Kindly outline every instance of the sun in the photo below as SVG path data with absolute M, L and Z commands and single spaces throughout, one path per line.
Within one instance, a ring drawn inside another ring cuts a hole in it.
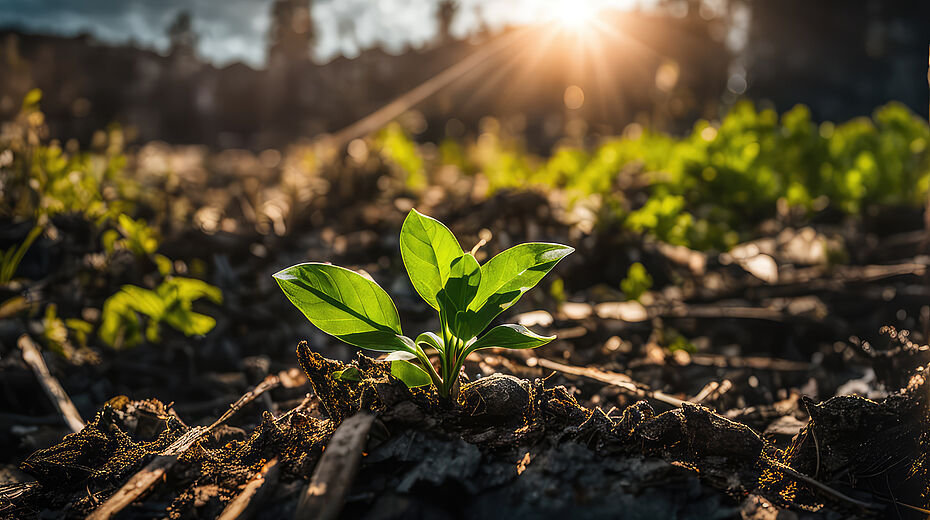
M 596 20 L 597 12 L 596 8 L 590 0 L 558 0 L 550 6 L 548 18 L 555 23 L 566 29 L 574 31 L 579 31 L 585 28 Z

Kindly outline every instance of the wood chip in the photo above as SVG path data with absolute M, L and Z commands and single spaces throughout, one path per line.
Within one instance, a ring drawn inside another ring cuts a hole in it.
M 362 412 L 344 420 L 332 436 L 314 472 L 311 480 L 302 493 L 294 516 L 294 520 L 332 520 L 336 518 L 343 507 L 345 496 L 351 486 L 360 463 L 361 454 L 375 415 Z

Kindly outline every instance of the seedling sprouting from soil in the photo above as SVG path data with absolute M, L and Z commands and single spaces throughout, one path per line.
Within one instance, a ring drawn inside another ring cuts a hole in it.
M 549 243 L 524 243 L 505 250 L 480 266 L 472 254 L 464 252 L 452 232 L 438 221 L 412 209 L 405 220 L 400 233 L 400 247 L 403 261 L 413 286 L 419 295 L 439 313 L 440 332 L 423 332 L 415 340 L 403 335 L 397 310 L 389 295 L 375 282 L 348 269 L 324 263 L 306 263 L 293 266 L 276 273 L 274 277 L 290 301 L 320 330 L 354 346 L 375 351 L 388 352 L 392 374 L 412 387 L 434 384 L 442 397 L 450 396 L 465 358 L 476 350 L 494 347 L 516 349 L 534 348 L 549 343 L 555 336 L 541 336 L 520 325 L 498 325 L 478 337 L 499 314 L 513 305 L 563 258 L 575 250 L 565 245 Z M 427 348 L 438 352 L 440 371 L 436 371 L 427 355 Z

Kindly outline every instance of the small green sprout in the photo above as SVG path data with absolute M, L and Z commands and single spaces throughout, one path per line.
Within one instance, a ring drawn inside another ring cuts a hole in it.
M 387 353 L 393 375 L 412 387 L 434 385 L 441 396 L 448 397 L 456 392 L 458 375 L 466 357 L 476 350 L 494 347 L 516 349 L 536 348 L 550 342 L 555 336 L 540 336 L 520 325 L 499 325 L 478 337 L 499 314 L 513 305 L 563 258 L 575 250 L 571 247 L 550 243 L 524 243 L 505 250 L 480 266 L 473 255 L 464 251 L 452 232 L 439 221 L 412 210 L 405 219 L 400 235 L 401 255 L 412 284 L 419 295 L 439 313 L 440 331 L 421 333 L 415 340 L 403 335 L 397 310 L 389 295 L 375 282 L 349 269 L 322 263 L 304 263 L 287 268 L 273 275 L 289 300 L 320 330 L 356 347 Z M 438 354 L 440 370 L 436 371 L 425 352 L 431 348 Z
M 630 267 L 625 278 L 621 282 L 620 287 L 627 299 L 639 301 L 643 294 L 652 288 L 653 280 L 643 264 L 639 262 L 635 262 Z

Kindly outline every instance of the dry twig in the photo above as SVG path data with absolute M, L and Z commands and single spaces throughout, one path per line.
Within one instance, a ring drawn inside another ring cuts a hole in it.
M 648 398 L 676 407 L 680 407 L 685 403 L 690 403 L 659 391 L 654 391 L 643 385 L 634 381 L 629 377 L 623 374 L 603 371 L 592 367 L 576 367 L 559 363 L 543 358 L 529 358 L 528 365 L 533 366 L 533 361 L 537 365 L 544 368 L 575 376 L 583 377 L 615 386 L 636 396 Z
M 84 428 L 84 422 L 73 403 L 56 378 L 52 376 L 40 352 L 39 348 L 27 334 L 22 334 L 18 340 L 18 346 L 22 353 L 23 359 L 32 369 L 46 394 L 53 403 L 64 421 L 73 432 L 77 433 Z

